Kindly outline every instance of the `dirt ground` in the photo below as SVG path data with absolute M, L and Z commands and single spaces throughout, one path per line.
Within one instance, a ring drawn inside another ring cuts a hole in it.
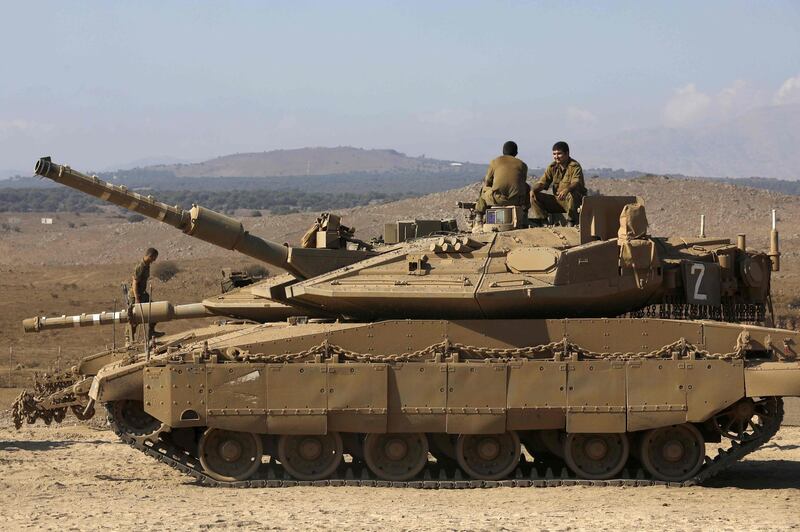
M 617 530 L 624 529 L 715 530 L 790 530 L 800 528 L 800 427 L 784 427 L 769 444 L 704 486 L 689 488 L 607 488 L 585 487 L 547 488 L 509 488 L 437 491 L 381 488 L 294 488 L 237 490 L 201 487 L 189 478 L 120 443 L 110 431 L 91 426 L 27 427 L 16 433 L 6 415 L 0 421 L 0 529 L 82 530 L 89 529 L 140 530 L 262 529 L 461 530 Z

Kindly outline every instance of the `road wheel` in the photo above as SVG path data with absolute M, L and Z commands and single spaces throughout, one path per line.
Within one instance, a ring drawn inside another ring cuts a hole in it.
M 628 460 L 630 447 L 627 435 L 623 433 L 604 433 L 590 434 L 572 433 L 567 435 L 564 447 L 564 458 L 569 468 L 579 477 L 585 479 L 600 480 L 613 478 L 621 472 Z
M 213 428 L 208 428 L 200 439 L 198 446 L 199 459 L 206 473 L 213 478 L 220 481 L 239 481 L 248 479 L 260 468 L 263 451 L 261 435 Z
M 640 451 L 640 459 L 645 469 L 655 478 L 659 480 L 674 482 L 682 482 L 694 476 L 700 469 L 704 463 L 705 451 L 705 444 L 703 436 L 694 425 L 687 423 L 676 425 L 649 430 L 642 436 Z
M 395 481 L 403 481 L 411 479 L 421 472 L 427 463 L 428 457 L 428 440 L 424 433 L 399 433 L 397 434 L 367 434 L 364 443 L 364 450 L 365 460 L 371 471 L 384 480 Z
M 483 480 L 498 480 L 506 477 L 519 465 L 521 449 L 520 439 L 514 430 L 500 434 L 459 435 L 456 446 L 456 454 L 459 465 L 466 474 L 473 478 Z
M 343 444 L 341 436 L 336 432 L 332 432 L 325 435 L 282 435 L 278 441 L 278 459 L 289 474 L 299 480 L 322 480 L 333 474 L 341 462 L 343 453 Z

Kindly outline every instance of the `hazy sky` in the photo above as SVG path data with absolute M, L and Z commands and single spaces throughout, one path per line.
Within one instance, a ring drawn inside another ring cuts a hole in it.
M 0 5 L 0 169 L 29 169 L 37 157 L 48 154 L 81 169 L 100 169 L 144 158 L 164 156 L 198 160 L 229 153 L 312 146 L 348 145 L 371 148 L 394 148 L 409 154 L 481 162 L 495 155 L 504 139 L 516 138 L 529 165 L 546 161 L 552 140 L 563 138 L 575 142 L 631 129 L 663 126 L 686 127 L 725 118 L 752 107 L 800 101 L 800 3 L 796 0 L 768 2 L 700 1 L 575 2 L 446 1 L 280 2 L 49 2 L 1 0 Z

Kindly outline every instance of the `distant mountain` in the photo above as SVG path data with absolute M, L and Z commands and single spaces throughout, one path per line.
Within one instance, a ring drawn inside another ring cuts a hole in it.
M 619 135 L 581 144 L 580 160 L 597 167 L 629 168 L 656 173 L 677 173 L 695 176 L 742 177 L 766 177 L 795 180 L 800 178 L 800 104 L 757 108 L 729 121 L 693 128 L 657 128 L 627 132 Z
M 258 177 L 313 176 L 343 174 L 363 172 L 376 173 L 386 173 L 402 171 L 411 171 L 423 173 L 437 172 L 459 166 L 461 163 L 418 157 L 410 157 L 391 149 L 364 149 L 349 147 L 340 147 L 330 148 L 316 147 L 253 153 L 246 153 L 227 155 L 199 163 L 150 166 L 144 169 L 156 173 L 168 173 L 178 177 Z
M 100 170 L 104 172 L 112 172 L 118 170 L 128 170 L 138 168 L 161 165 L 167 165 L 188 164 L 194 162 L 189 160 L 168 156 L 151 156 L 120 164 L 110 165 Z

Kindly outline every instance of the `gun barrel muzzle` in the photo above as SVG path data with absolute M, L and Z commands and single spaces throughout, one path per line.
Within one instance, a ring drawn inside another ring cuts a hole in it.
M 23 320 L 23 325 L 25 332 L 37 332 L 58 329 L 102 325 L 109 325 L 115 323 L 128 323 L 130 319 L 128 310 L 123 310 L 116 312 L 105 312 L 67 316 L 50 317 L 40 316 Z M 133 319 L 135 323 L 154 323 L 185 319 L 208 317 L 214 315 L 200 303 L 180 305 L 173 305 L 166 301 L 139 304 L 133 307 Z

